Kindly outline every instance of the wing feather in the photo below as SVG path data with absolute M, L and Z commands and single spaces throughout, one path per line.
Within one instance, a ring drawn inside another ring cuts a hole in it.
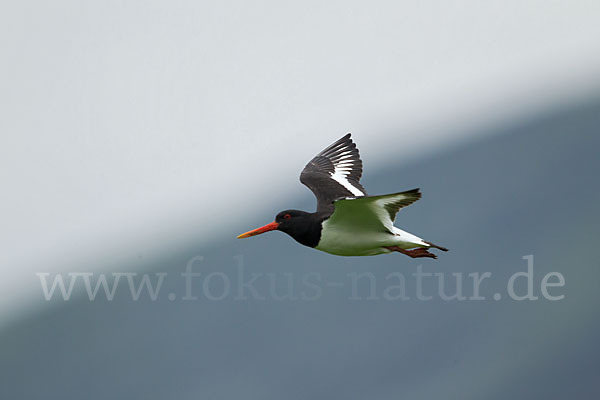
M 348 230 L 355 229 L 385 230 L 394 233 L 394 229 L 393 224 L 397 213 L 400 209 L 409 205 L 421 198 L 421 194 L 418 188 L 412 190 L 398 193 L 376 196 L 367 196 L 355 198 L 347 198 L 338 200 L 334 202 L 334 206 L 335 210 L 329 219 L 333 223 L 339 223 L 347 226 Z
M 351 196 L 353 197 L 366 196 L 366 191 L 359 182 L 362 175 L 362 162 L 358 150 L 349 133 L 316 155 L 305 167 L 300 176 L 300 181 L 314 193 L 317 199 L 317 211 L 333 211 L 333 201 Z

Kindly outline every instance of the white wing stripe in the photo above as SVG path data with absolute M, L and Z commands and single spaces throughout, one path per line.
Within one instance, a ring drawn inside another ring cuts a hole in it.
M 331 174 L 332 179 L 339 183 L 340 184 L 354 195 L 357 196 L 364 196 L 364 193 L 362 191 L 350 184 L 351 183 L 347 180 L 345 175 L 341 173 L 336 169 L 335 173 Z
M 386 203 L 387 203 L 386 199 L 380 199 L 370 204 L 372 208 L 379 217 L 382 223 L 388 230 L 393 231 L 393 222 L 390 218 L 389 214 L 384 208 Z

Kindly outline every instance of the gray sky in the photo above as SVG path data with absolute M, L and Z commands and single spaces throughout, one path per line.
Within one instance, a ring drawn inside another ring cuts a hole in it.
M 0 266 L 1 320 L 40 289 L 35 271 L 90 270 L 133 260 L 141 253 L 150 258 L 181 240 L 206 242 L 209 231 L 231 229 L 237 217 L 249 222 L 254 215 L 249 209 L 266 210 L 265 197 L 273 202 L 304 190 L 296 180 L 301 167 L 315 152 L 349 131 L 354 133 L 367 168 L 374 168 L 388 157 L 409 158 L 461 141 L 470 127 L 525 116 L 552 105 L 567 103 L 600 89 L 600 4 L 595 1 L 322 2 L 283 2 L 31 1 L 0 4 L 0 41 L 3 72 L 0 76 L 2 113 L 0 146 L 3 195 Z

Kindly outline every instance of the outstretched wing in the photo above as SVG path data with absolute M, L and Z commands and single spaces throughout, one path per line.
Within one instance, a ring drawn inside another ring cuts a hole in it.
M 369 196 L 354 198 L 341 199 L 334 202 L 335 212 L 330 216 L 329 221 L 333 224 L 346 225 L 345 229 L 349 231 L 353 229 L 388 231 L 394 234 L 394 229 L 393 224 L 397 213 L 400 209 L 409 205 L 421 198 L 421 194 L 417 188 L 412 190 L 398 193 L 376 196 Z
M 362 172 L 362 164 L 357 147 L 351 139 L 351 134 L 349 133 L 322 151 L 307 164 L 300 175 L 300 181 L 314 193 L 317 199 L 317 212 L 328 211 L 333 211 L 333 201 L 348 197 L 359 197 L 366 196 L 366 192 L 359 182 Z

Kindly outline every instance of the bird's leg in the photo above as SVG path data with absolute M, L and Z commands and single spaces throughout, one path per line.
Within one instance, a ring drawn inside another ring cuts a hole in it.
M 417 248 L 409 250 L 403 249 L 398 246 L 386 246 L 384 247 L 392 251 L 396 251 L 409 256 L 413 258 L 418 258 L 425 257 L 432 258 L 436 259 L 437 257 L 435 254 L 428 252 L 426 248 Z

